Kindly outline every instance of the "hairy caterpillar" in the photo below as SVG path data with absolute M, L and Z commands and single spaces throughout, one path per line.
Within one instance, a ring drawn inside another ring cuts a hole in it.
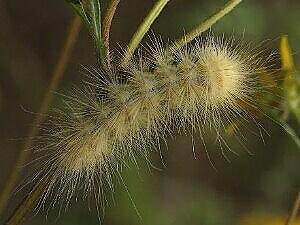
M 263 93 L 268 92 L 270 86 L 265 84 L 259 75 L 266 67 L 268 60 L 262 57 L 261 52 L 256 51 L 249 46 L 234 45 L 233 40 L 227 41 L 222 37 L 208 36 L 207 38 L 197 39 L 193 45 L 189 45 L 178 50 L 165 51 L 160 42 L 150 49 L 151 57 L 144 57 L 140 56 L 134 59 L 125 67 L 119 67 L 110 71 L 101 71 L 94 69 L 88 69 L 92 78 L 84 87 L 65 100 L 69 113 L 60 112 L 56 118 L 52 120 L 41 138 L 41 143 L 38 147 L 40 151 L 46 150 L 48 159 L 40 173 L 48 177 L 48 185 L 41 201 L 44 202 L 49 195 L 54 195 L 53 204 L 58 200 L 64 200 L 67 204 L 78 189 L 83 189 L 85 193 L 94 192 L 100 202 L 103 190 L 98 186 L 107 185 L 113 189 L 112 179 L 113 175 L 118 173 L 127 159 L 135 160 L 136 153 L 147 157 L 149 150 L 157 148 L 161 139 L 176 129 L 180 131 L 188 129 L 199 130 L 202 134 L 205 129 L 210 129 L 215 132 L 220 143 L 227 145 L 222 136 L 225 127 L 237 119 L 247 122 L 252 121 L 257 124 L 257 114 L 264 113 L 260 105 L 263 101 Z

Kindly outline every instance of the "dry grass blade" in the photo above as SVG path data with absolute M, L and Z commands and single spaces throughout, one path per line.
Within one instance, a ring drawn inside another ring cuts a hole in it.
M 295 221 L 300 210 L 300 191 L 299 191 L 294 203 L 292 210 L 289 216 L 285 225 L 293 225 Z
M 34 125 L 29 129 L 26 140 L 23 146 L 9 175 L 1 193 L 0 200 L 0 214 L 4 210 L 8 202 L 11 192 L 14 187 L 17 180 L 24 164 L 25 164 L 27 159 L 31 152 L 29 151 L 33 145 L 34 137 L 38 134 L 39 130 L 39 125 L 43 123 L 45 119 L 45 114 L 47 113 L 48 109 L 53 97 L 53 91 L 56 90 L 59 84 L 66 69 L 68 62 L 79 32 L 81 27 L 81 20 L 77 15 L 70 25 L 68 33 L 57 63 L 55 67 L 51 77 L 52 77 L 44 96 L 36 117 L 33 122 Z
M 6 225 L 18 225 L 22 223 L 30 213 L 31 213 L 38 202 L 40 197 L 44 192 L 47 182 L 46 180 L 42 180 L 30 193 L 23 201 L 15 211 L 6 223 Z

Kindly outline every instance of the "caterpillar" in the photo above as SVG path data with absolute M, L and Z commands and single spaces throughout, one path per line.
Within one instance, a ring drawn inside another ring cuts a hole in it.
M 103 193 L 101 186 L 106 185 L 113 189 L 113 177 L 120 171 L 127 160 L 135 160 L 137 153 L 147 158 L 151 150 L 159 148 L 160 142 L 175 131 L 197 130 L 203 135 L 205 129 L 213 130 L 216 134 L 218 140 L 226 146 L 222 134 L 227 126 L 233 123 L 237 118 L 245 123 L 252 122 L 257 123 L 258 114 L 263 114 L 263 103 L 264 95 L 270 91 L 270 85 L 265 83 L 259 74 L 267 68 L 270 59 L 264 57 L 262 52 L 256 50 L 249 45 L 235 44 L 234 39 L 226 40 L 224 36 L 220 37 L 209 35 L 207 37 L 195 39 L 194 43 L 178 49 L 165 49 L 160 41 L 156 40 L 154 45 L 148 48 L 149 56 L 144 56 L 140 54 L 124 66 L 118 66 L 106 71 L 86 67 L 90 77 L 83 87 L 78 89 L 65 99 L 67 112 L 60 111 L 49 123 L 45 128 L 44 135 L 40 137 L 40 144 L 36 147 L 48 157 L 40 173 L 47 178 L 47 187 L 41 202 L 53 195 L 53 203 L 62 200 L 67 204 L 80 188 L 85 193 L 95 193 L 99 202 Z

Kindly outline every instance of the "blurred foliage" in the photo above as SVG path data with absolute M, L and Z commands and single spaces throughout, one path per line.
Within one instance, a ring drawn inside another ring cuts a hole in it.
M 300 122 L 300 74 L 296 68 L 294 62 L 291 50 L 288 41 L 287 36 L 282 36 L 280 44 L 280 49 L 282 65 L 282 71 L 284 75 L 284 79 L 282 85 L 283 91 L 283 95 L 285 98 L 282 106 L 285 113 L 281 116 L 277 116 L 281 122 L 283 126 L 287 132 L 293 139 L 297 145 L 300 151 L 300 139 L 296 132 L 286 122 L 289 118 L 290 115 L 296 119 L 299 128 Z
M 256 212 L 258 213 L 254 213 L 247 215 L 244 216 L 239 224 L 240 225 L 280 225 L 284 225 L 286 221 L 287 216 L 285 215 L 275 215 L 264 213 L 260 213 Z M 296 221 L 295 221 L 293 225 L 300 225 L 300 219 Z
M 120 187 L 117 191 L 116 198 L 119 203 L 116 210 L 113 212 L 108 212 L 108 219 L 114 222 L 112 224 L 122 224 L 125 220 L 127 224 L 131 224 L 132 225 L 141 223 L 146 225 L 157 224 L 170 225 L 193 224 L 198 224 L 216 225 L 220 224 L 229 225 L 235 224 L 236 220 L 234 207 L 231 202 L 231 200 L 223 197 L 204 187 L 200 187 L 183 183 L 176 180 L 168 179 L 165 180 L 163 185 L 157 184 L 158 180 L 151 176 L 145 177 L 142 180 L 137 178 L 134 172 L 126 171 L 124 179 L 128 184 L 128 188 L 132 194 L 133 200 L 136 205 L 142 220 L 140 222 L 131 202 L 132 207 L 128 207 L 130 204 L 128 193 L 124 192 L 124 187 Z M 140 174 L 145 174 L 146 171 L 140 170 Z M 161 188 L 160 191 L 156 189 Z
M 281 40 L 280 50 L 281 50 L 282 65 L 282 69 L 285 74 L 285 78 L 283 84 L 284 96 L 285 94 L 287 104 L 286 109 L 286 110 L 290 110 L 290 111 L 297 120 L 300 125 L 300 74 L 295 65 L 294 64 L 293 55 L 292 57 L 292 52 L 290 49 L 287 37 L 283 36 Z M 285 112 L 288 113 L 290 112 Z

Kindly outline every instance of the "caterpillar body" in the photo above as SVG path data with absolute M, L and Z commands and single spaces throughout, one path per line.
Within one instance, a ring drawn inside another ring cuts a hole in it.
M 125 66 L 105 72 L 93 69 L 89 69 L 92 79 L 81 89 L 66 99 L 66 105 L 69 110 L 68 114 L 62 113 L 54 120 L 41 139 L 43 143 L 37 147 L 48 152 L 48 160 L 43 166 L 42 174 L 49 178 L 42 202 L 53 193 L 55 202 L 60 199 L 69 201 L 78 189 L 83 189 L 87 192 L 99 192 L 101 197 L 102 190 L 97 187 L 107 184 L 112 188 L 112 178 L 120 169 L 127 159 L 135 160 L 136 153 L 147 157 L 149 150 L 157 148 L 161 139 L 175 129 L 182 130 L 189 129 L 202 131 L 207 128 L 214 130 L 219 140 L 224 141 L 221 134 L 226 126 L 230 124 L 236 119 L 240 119 L 246 122 L 252 121 L 256 123 L 257 113 L 262 112 L 260 105 L 262 93 L 267 92 L 269 87 L 260 78 L 259 73 L 265 69 L 267 60 L 249 46 L 234 45 L 233 41 L 227 41 L 222 37 L 209 36 L 202 39 L 197 39 L 194 44 L 175 50 L 165 51 L 159 42 L 155 46 L 150 48 L 151 57 L 136 57 Z

